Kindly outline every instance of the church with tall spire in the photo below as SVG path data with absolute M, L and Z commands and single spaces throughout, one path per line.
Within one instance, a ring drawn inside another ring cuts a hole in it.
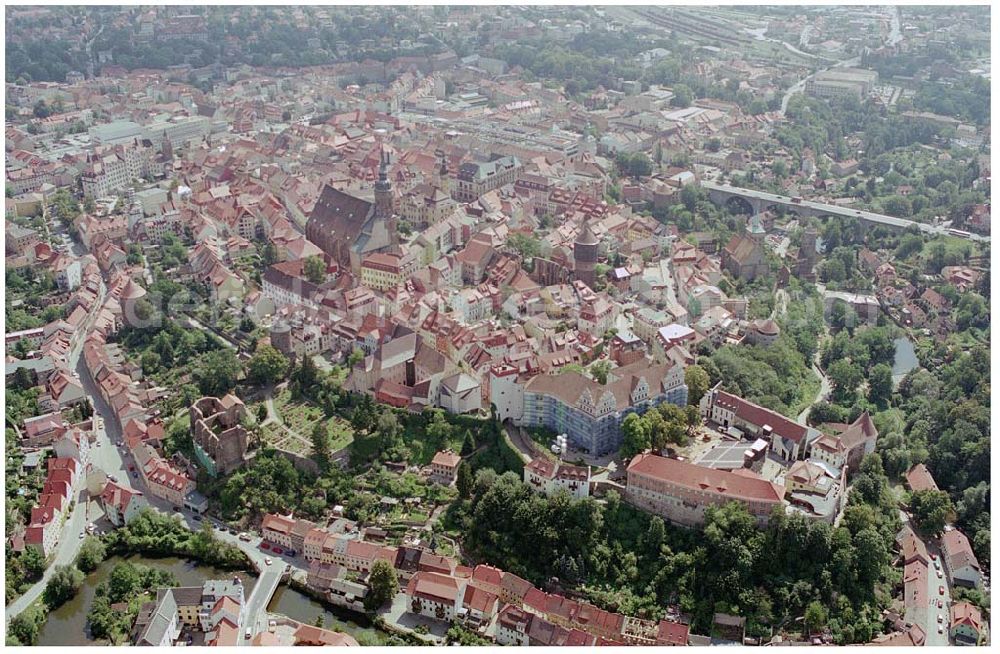
M 392 183 L 389 177 L 389 155 L 380 142 L 378 178 L 374 187 L 374 202 L 344 192 L 328 184 L 321 194 L 306 224 L 306 237 L 342 266 L 356 273 L 360 271 L 362 259 L 369 254 L 380 252 L 400 253 L 397 219 Z

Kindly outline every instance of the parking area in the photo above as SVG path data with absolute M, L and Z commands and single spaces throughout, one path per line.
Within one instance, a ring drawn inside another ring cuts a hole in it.
M 724 441 L 707 451 L 695 462 L 705 467 L 730 470 L 743 467 L 746 455 L 751 443 L 744 441 L 736 442 Z

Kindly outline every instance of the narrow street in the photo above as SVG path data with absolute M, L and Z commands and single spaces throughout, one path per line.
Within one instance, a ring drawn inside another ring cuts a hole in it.
M 27 608 L 42 595 L 57 566 L 72 564 L 80 549 L 83 539 L 80 535 L 84 533 L 88 521 L 87 516 L 88 502 L 80 499 L 85 495 L 82 491 L 77 494 L 77 500 L 73 512 L 66 521 L 56 552 L 55 556 L 50 565 L 46 568 L 40 581 L 29 588 L 26 592 L 5 608 L 5 619 L 7 623 Z
M 914 532 L 921 538 L 930 556 L 935 557 L 928 566 L 927 579 L 927 606 L 907 608 L 905 615 L 905 621 L 920 625 L 926 632 L 925 646 L 949 646 L 948 622 L 949 618 L 949 610 L 952 602 L 950 585 L 946 576 L 941 568 L 941 553 L 938 539 L 921 537 L 914 527 Z M 909 517 L 904 511 L 899 510 L 900 518 L 904 525 L 908 525 L 913 528 Z M 943 587 L 943 594 L 938 591 Z M 937 622 L 940 616 L 942 622 Z M 941 606 L 937 606 L 940 600 Z

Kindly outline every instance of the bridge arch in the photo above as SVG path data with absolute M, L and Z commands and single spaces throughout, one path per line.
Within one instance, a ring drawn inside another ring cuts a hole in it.
M 797 216 L 799 218 L 804 217 L 804 213 L 799 209 L 793 206 L 790 206 L 786 204 L 774 202 L 764 207 L 764 211 L 768 211 L 776 215 L 782 216 L 791 215 Z
M 754 215 L 755 211 L 753 205 L 746 199 L 738 195 L 732 195 L 726 199 L 724 205 L 725 209 L 731 213 L 750 215 Z

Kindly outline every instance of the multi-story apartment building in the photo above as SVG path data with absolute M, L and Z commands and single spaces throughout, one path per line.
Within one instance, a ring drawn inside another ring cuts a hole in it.
M 268 514 L 264 516 L 261 527 L 263 540 L 291 549 L 292 547 L 292 531 L 297 521 L 293 518 L 272 514 Z
M 840 68 L 816 73 L 812 78 L 807 81 L 805 89 L 806 93 L 817 97 L 835 97 L 839 98 L 852 97 L 861 99 L 868 95 L 874 85 L 878 80 L 878 73 L 874 71 L 852 68 Z
M 647 453 L 638 455 L 629 463 L 625 500 L 637 507 L 654 513 L 674 523 L 690 527 L 701 525 L 704 521 L 706 509 L 735 501 L 744 504 L 760 526 L 766 526 L 773 508 L 783 506 L 784 488 L 745 469 L 733 472 L 709 468 Z
M 617 450 L 622 443 L 621 422 L 629 412 L 642 412 L 665 401 L 682 406 L 687 403 L 687 387 L 685 383 L 683 366 L 672 362 L 657 363 L 644 359 L 626 366 L 610 370 L 606 386 L 578 372 L 565 372 L 554 375 L 537 375 L 524 380 L 513 366 L 503 365 L 494 367 L 490 374 L 490 395 L 500 420 L 511 420 L 514 424 L 530 427 L 546 427 L 560 433 L 565 433 L 573 446 L 595 455 L 601 455 Z
M 134 180 L 142 176 L 145 158 L 142 148 L 135 144 L 124 144 L 105 149 L 98 149 L 94 154 L 89 156 L 87 164 L 80 178 L 85 197 L 97 198 L 106 196 L 129 187 Z
M 371 289 L 382 291 L 397 287 L 403 280 L 404 276 L 403 259 L 401 255 L 393 253 L 374 253 L 366 256 L 361 263 L 361 283 Z
M 514 156 L 503 156 L 488 162 L 472 162 L 463 164 L 459 167 L 454 195 L 456 199 L 462 202 L 473 202 L 486 193 L 516 181 L 518 172 L 521 168 L 521 162 Z

